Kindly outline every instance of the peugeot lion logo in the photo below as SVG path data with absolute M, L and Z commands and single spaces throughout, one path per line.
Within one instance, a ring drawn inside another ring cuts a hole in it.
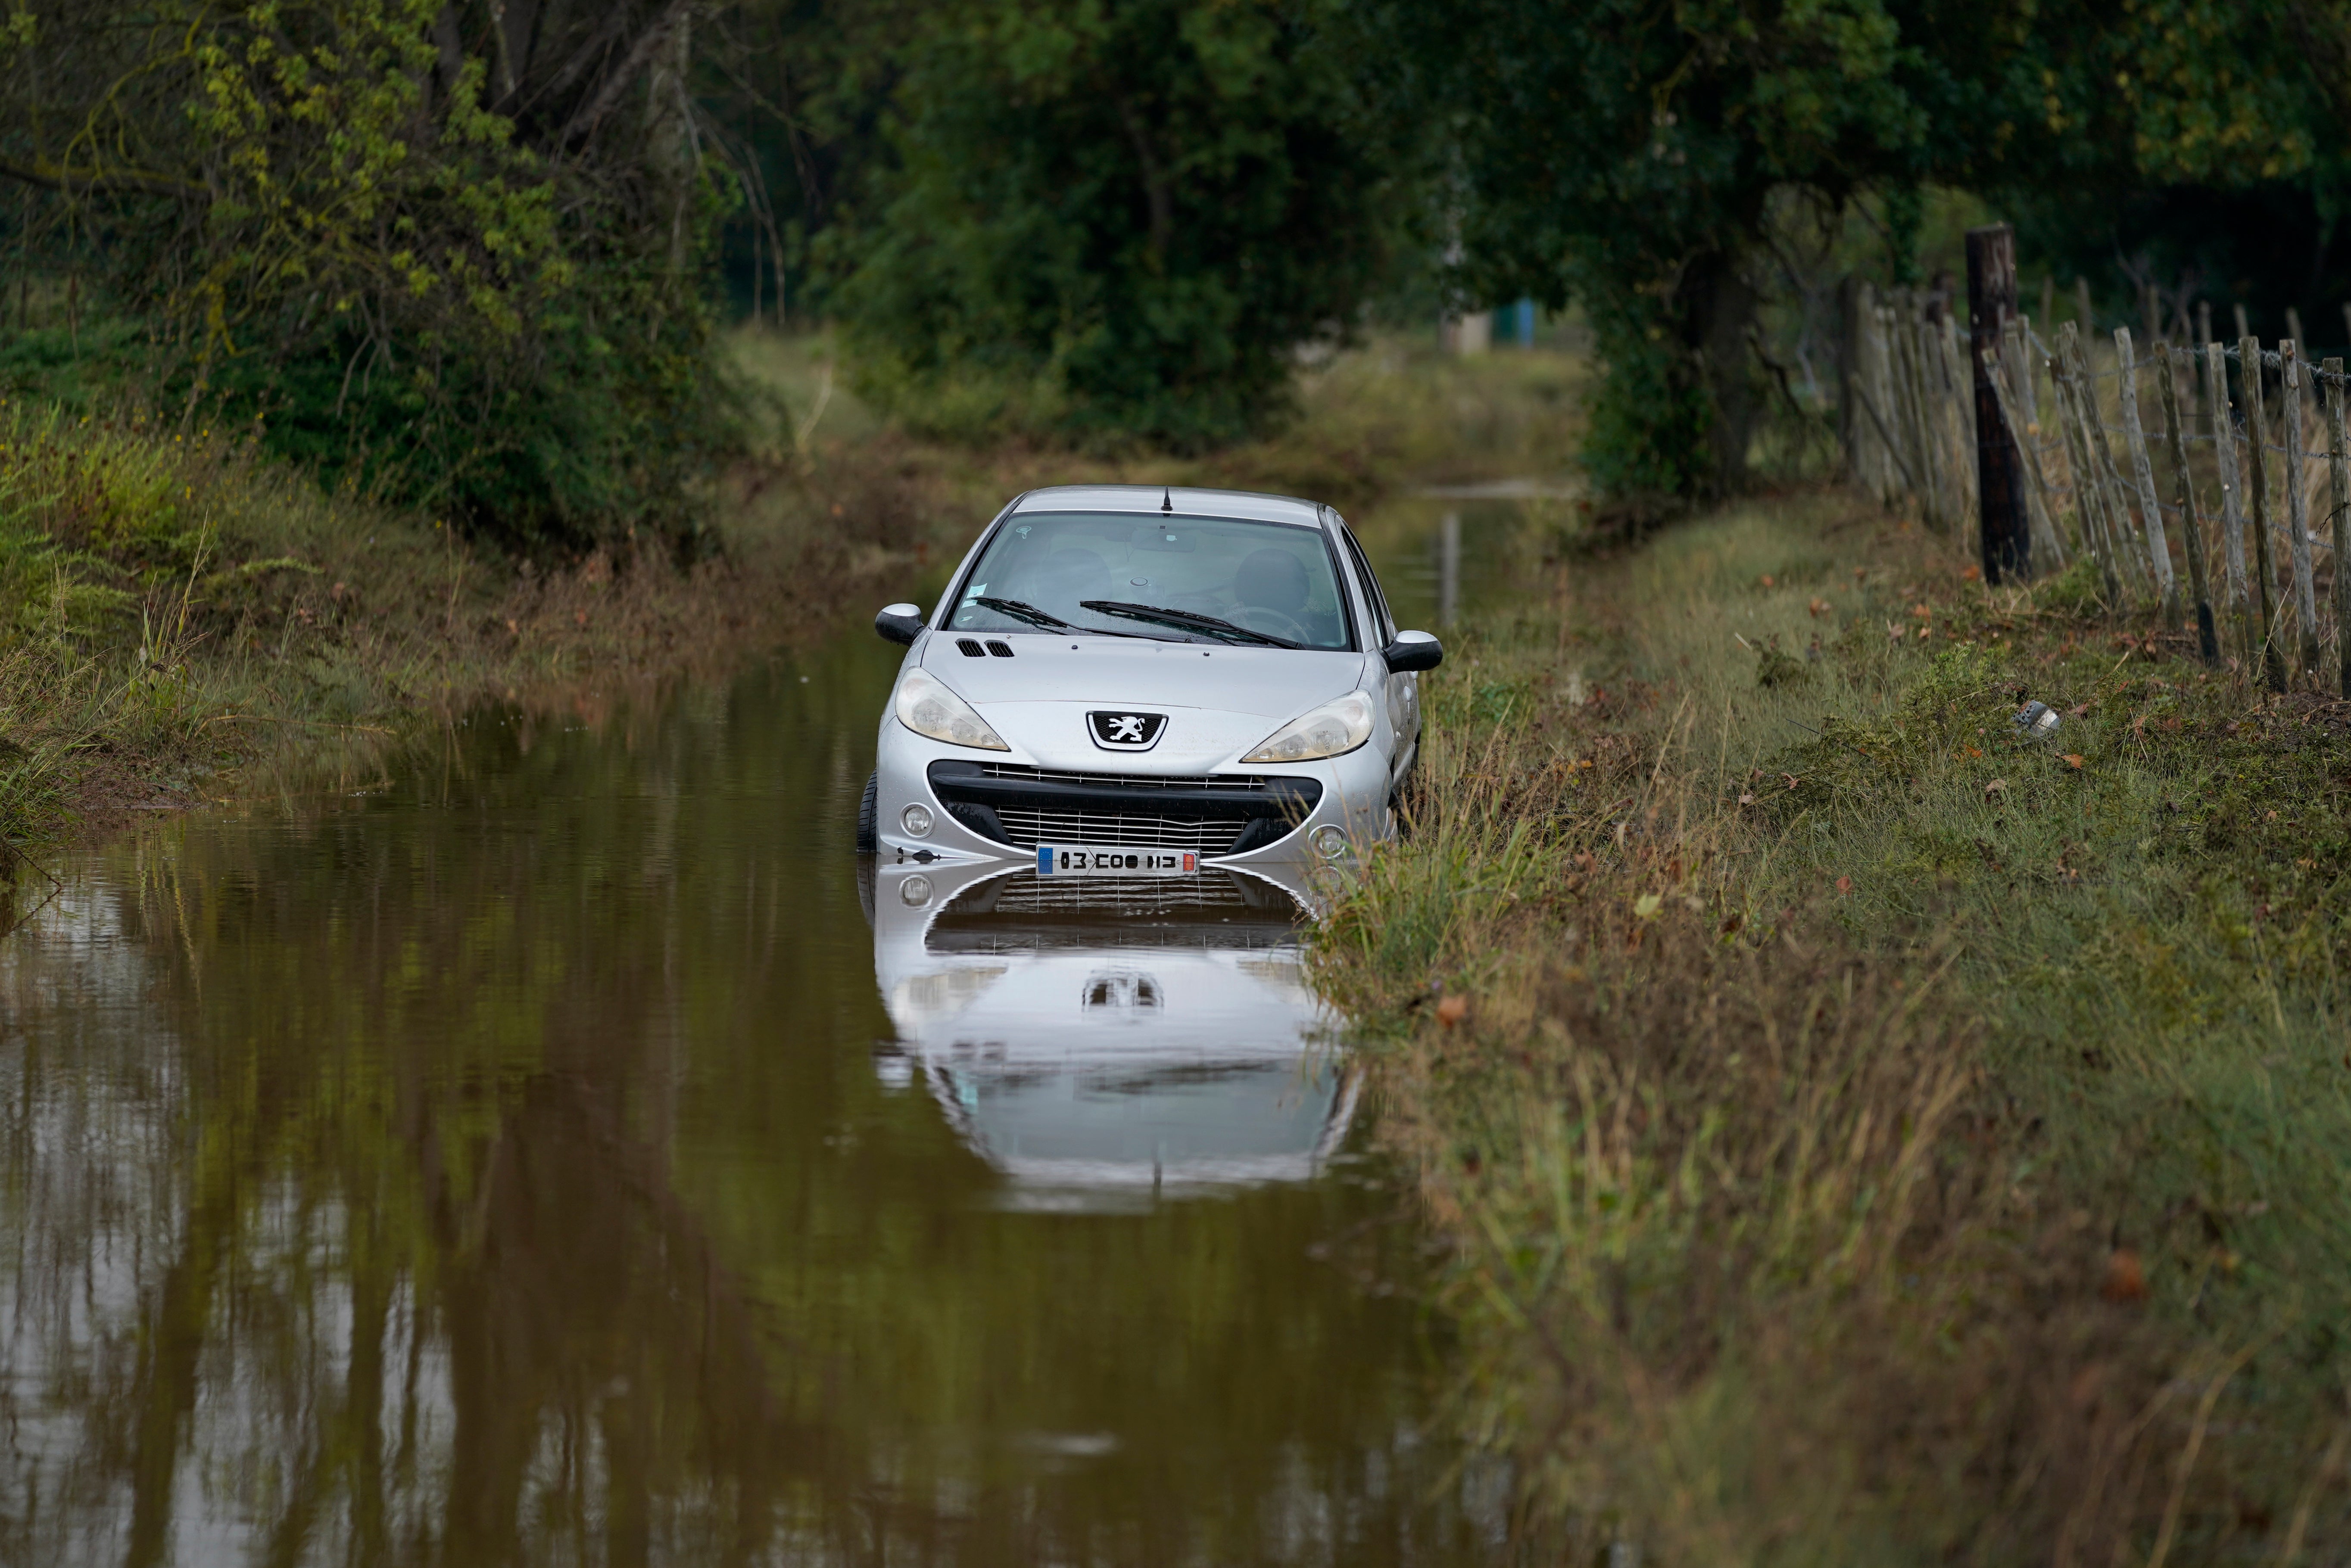
M 1088 714 L 1092 739 L 1097 745 L 1105 749 L 1134 751 L 1147 750 L 1155 744 L 1165 726 L 1166 716 L 1163 714 L 1137 712 L 1094 711 Z

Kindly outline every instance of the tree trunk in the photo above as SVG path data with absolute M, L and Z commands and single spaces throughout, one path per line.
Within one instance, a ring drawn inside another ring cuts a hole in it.
M 1710 491 L 1715 497 L 1736 493 L 1744 488 L 1748 474 L 1748 454 L 1758 414 L 1758 402 L 1747 343 L 1747 329 L 1755 314 L 1757 299 L 1732 254 L 1718 251 L 1693 263 L 1684 279 L 1686 340 L 1700 365 L 1710 414 L 1708 442 L 1712 471 Z

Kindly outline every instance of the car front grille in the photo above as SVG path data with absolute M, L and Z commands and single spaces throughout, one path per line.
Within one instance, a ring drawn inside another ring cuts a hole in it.
M 1248 820 L 1158 816 L 1135 814 L 1046 810 L 1006 805 L 995 809 L 1010 844 L 1022 847 L 1053 845 L 1124 846 L 1189 850 L 1205 855 L 1228 854 L 1250 825 Z
M 1322 795 L 1322 784 L 1309 776 L 1242 774 L 1196 776 L 1103 774 L 943 758 L 928 764 L 927 778 L 937 798 L 955 819 L 977 836 L 1024 849 L 1044 845 L 1118 846 L 1193 851 L 1207 857 L 1247 853 L 1278 842 L 1311 815 Z
M 1042 769 L 1020 764 L 988 763 L 978 764 L 983 777 L 1028 783 L 1044 783 L 1125 790 L 1212 789 L 1247 794 L 1266 794 L 1273 787 L 1271 779 L 1258 775 L 1212 775 L 1192 776 L 1103 774 Z

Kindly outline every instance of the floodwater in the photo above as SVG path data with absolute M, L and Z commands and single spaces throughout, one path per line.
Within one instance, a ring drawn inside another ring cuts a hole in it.
M 1421 1250 L 1399 1198 L 1367 1155 L 1358 1081 L 1301 979 L 1297 909 L 1275 884 L 1233 876 L 1071 895 L 1025 872 L 983 878 L 895 866 L 860 877 L 850 831 L 896 653 L 860 629 L 717 687 L 553 722 L 486 714 L 359 790 L 170 822 L 60 866 L 66 888 L 0 950 L 0 1563 L 1447 1564 L 1491 1561 L 1500 1532 L 1497 1483 L 1442 1438 L 1443 1334 L 1415 1298 Z

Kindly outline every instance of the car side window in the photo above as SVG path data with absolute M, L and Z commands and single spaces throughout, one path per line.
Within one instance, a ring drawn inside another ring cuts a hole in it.
M 1343 524 L 1340 530 L 1379 628 L 1382 646 L 1395 642 L 1397 629 L 1375 576 L 1362 547 L 1350 530 Z

